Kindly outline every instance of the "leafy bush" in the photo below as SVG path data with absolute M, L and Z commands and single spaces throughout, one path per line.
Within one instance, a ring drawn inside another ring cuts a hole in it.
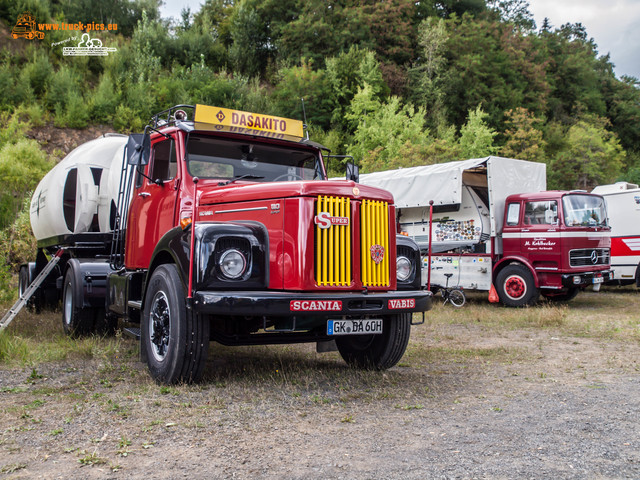
M 80 82 L 78 76 L 69 68 L 63 65 L 58 71 L 54 73 L 47 88 L 45 98 L 47 107 L 52 110 L 56 110 L 56 115 L 62 117 L 66 109 L 65 107 L 71 96 L 80 94 L 79 87 Z
M 102 123 L 112 123 L 118 104 L 118 96 L 115 90 L 113 82 L 109 76 L 105 74 L 101 78 L 99 83 L 91 99 L 90 106 L 90 115 L 92 120 Z
M 53 166 L 53 162 L 48 159 L 46 153 L 41 149 L 36 141 L 22 138 L 13 143 L 6 143 L 0 150 L 0 176 L 3 180 L 3 188 L 0 194 L 0 229 L 12 224 L 16 217 L 26 194 L 35 187 L 40 180 Z
M 6 228 L 0 232 L 0 255 L 4 260 L 5 264 L 14 272 L 18 272 L 20 264 L 35 260 L 35 256 L 37 247 L 37 243 L 31 228 L 29 211 L 30 213 L 31 191 L 24 196 L 21 209 L 13 222 Z
M 113 126 L 116 131 L 122 133 L 141 132 L 146 122 L 135 112 L 129 107 L 125 105 L 119 105 L 116 110 Z
M 54 74 L 54 70 L 47 54 L 43 51 L 36 51 L 33 57 L 23 68 L 21 72 L 21 81 L 27 83 L 36 95 L 43 95 L 47 89 Z
M 88 125 L 89 119 L 89 110 L 83 99 L 81 93 L 74 91 L 68 95 L 67 102 L 61 109 L 62 113 L 59 117 L 58 113 L 58 109 L 56 109 L 56 117 L 54 121 L 55 125 L 59 127 L 84 128 Z
M 0 115 L 0 150 L 6 144 L 11 144 L 16 143 L 19 139 L 23 138 L 25 133 L 30 127 L 29 123 L 20 121 L 18 113 L 10 116 L 5 113 Z

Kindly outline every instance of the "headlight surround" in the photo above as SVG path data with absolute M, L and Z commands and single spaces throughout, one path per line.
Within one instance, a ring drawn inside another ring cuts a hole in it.
M 227 279 L 235 280 L 241 277 L 245 273 L 247 266 L 247 261 L 245 255 L 238 250 L 233 248 L 225 251 L 221 254 L 218 263 L 221 272 Z
M 396 266 L 397 280 L 401 282 L 407 281 L 410 277 L 412 273 L 413 267 L 411 261 L 407 257 L 403 256 L 398 256 L 396 260 Z

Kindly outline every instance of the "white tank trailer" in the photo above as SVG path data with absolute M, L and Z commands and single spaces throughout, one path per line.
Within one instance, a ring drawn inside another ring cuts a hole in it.
M 128 139 L 126 135 L 109 134 L 77 147 L 52 169 L 40 182 L 34 192 L 30 207 L 30 220 L 33 232 L 40 247 L 58 244 L 69 235 L 88 232 L 108 233 L 112 231 L 114 224 L 120 178 L 122 170 L 124 149 Z

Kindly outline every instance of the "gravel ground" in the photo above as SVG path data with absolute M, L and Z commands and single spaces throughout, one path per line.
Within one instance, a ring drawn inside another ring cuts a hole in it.
M 226 349 L 213 346 L 204 383 L 196 386 L 162 387 L 154 384 L 134 355 L 114 358 L 77 359 L 22 368 L 0 368 L 0 478 L 112 478 L 116 479 L 221 478 L 307 479 L 312 478 L 376 479 L 471 478 L 640 478 L 640 346 L 637 341 L 578 337 L 551 329 L 488 329 L 467 323 L 415 327 L 409 350 L 400 365 L 384 373 L 351 371 L 334 353 L 317 355 L 311 346 Z

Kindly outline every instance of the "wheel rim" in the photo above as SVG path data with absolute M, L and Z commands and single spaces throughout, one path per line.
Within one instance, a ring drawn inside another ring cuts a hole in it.
M 150 311 L 149 320 L 149 328 L 152 354 L 156 360 L 160 362 L 164 360 L 167 354 L 170 340 L 170 319 L 171 315 L 168 298 L 164 292 L 161 291 L 156 293 L 153 299 Z
M 504 290 L 506 295 L 511 299 L 516 300 L 520 299 L 526 295 L 527 291 L 527 284 L 524 278 L 518 275 L 511 275 L 504 281 Z
M 73 308 L 73 294 L 71 284 L 67 282 L 64 294 L 64 313 L 63 318 L 66 326 L 71 326 L 71 319 Z
M 25 275 L 20 275 L 19 282 L 19 297 L 22 297 L 27 288 L 27 286 L 28 280 L 27 280 Z
M 452 304 L 456 307 L 461 307 L 464 303 L 464 297 L 462 293 L 458 291 L 453 291 L 450 296 L 450 300 Z

